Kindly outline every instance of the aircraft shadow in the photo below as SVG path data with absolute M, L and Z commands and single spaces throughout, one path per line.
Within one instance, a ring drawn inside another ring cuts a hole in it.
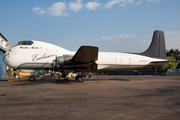
M 123 81 L 130 81 L 132 80 L 124 79 L 108 79 L 110 80 Z
M 107 78 L 109 79 L 103 78 L 89 78 L 84 80 L 85 81 L 112 81 L 110 80 L 114 81 L 112 80 L 119 81 L 132 81 L 128 79 L 124 79 L 114 78 Z
M 41 80 L 37 79 L 35 82 L 31 82 L 27 80 L 28 81 L 16 81 L 18 82 L 14 81 L 17 82 L 11 86 L 15 86 L 28 85 L 43 84 L 51 83 L 60 84 L 70 84 L 79 83 L 83 83 L 83 82 L 79 82 L 74 79 L 71 79 L 73 78 L 67 80 L 59 79 L 51 78 L 47 78 L 49 79 Z M 110 80 L 114 81 L 112 80 L 117 81 L 132 81 L 128 79 L 109 78 L 108 79 L 100 78 L 85 78 L 84 81 L 85 82 L 88 81 L 86 82 L 91 81 L 112 81 Z
M 32 82 L 28 81 L 30 80 L 24 81 L 14 81 L 15 84 L 11 85 L 13 86 L 17 86 L 26 85 L 30 85 L 41 84 L 54 83 L 55 79 L 49 79 L 41 80 L 37 79 L 36 81 Z M 16 83 L 17 83 L 17 84 L 16 85 Z
M 0 81 L 9 81 L 7 80 L 6 80 L 0 79 Z

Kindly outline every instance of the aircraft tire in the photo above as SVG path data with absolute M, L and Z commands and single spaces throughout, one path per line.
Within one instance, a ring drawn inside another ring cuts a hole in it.
M 83 82 L 83 77 L 79 77 L 78 80 L 78 82 Z
M 83 77 L 77 75 L 75 78 L 78 82 L 83 82 Z
M 30 82 L 34 82 L 35 81 L 35 77 L 34 76 L 30 76 L 29 79 Z

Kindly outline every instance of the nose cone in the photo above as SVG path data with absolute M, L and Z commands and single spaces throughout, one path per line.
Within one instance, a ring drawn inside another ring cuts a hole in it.
M 6 65 L 10 67 L 9 64 L 9 51 L 6 51 L 4 55 L 3 60 Z
M 3 59 L 4 62 L 8 67 L 15 68 L 14 64 L 13 63 L 13 59 L 11 55 L 10 57 L 10 51 L 12 50 L 9 50 L 5 52 Z

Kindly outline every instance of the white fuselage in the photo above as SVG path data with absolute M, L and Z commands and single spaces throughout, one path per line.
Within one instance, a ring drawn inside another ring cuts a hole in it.
M 35 70 L 48 68 L 51 69 L 52 67 L 52 62 L 56 57 L 65 55 L 69 55 L 73 56 L 76 52 L 74 51 L 70 51 L 55 45 L 43 42 L 37 41 L 33 41 L 33 45 L 17 45 L 13 47 L 5 53 L 4 58 L 3 58 L 6 65 L 14 69 L 20 69 Z M 150 62 L 157 61 L 168 61 L 165 59 L 161 59 L 148 57 L 136 54 L 123 53 L 111 52 L 99 52 L 98 55 L 98 59 L 96 62 L 98 65 L 98 71 L 115 71 L 120 70 L 135 69 L 153 66 L 160 65 L 162 64 L 153 64 Z

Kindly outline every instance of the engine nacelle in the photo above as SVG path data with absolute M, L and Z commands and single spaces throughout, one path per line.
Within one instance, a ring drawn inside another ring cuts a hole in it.
M 68 65 L 69 61 L 73 56 L 71 55 L 62 55 L 64 56 L 59 56 L 58 59 L 58 65 L 63 66 L 64 66 Z
M 59 58 L 58 56 L 58 65 L 62 66 L 62 64 L 63 66 L 65 62 L 64 58 Z

